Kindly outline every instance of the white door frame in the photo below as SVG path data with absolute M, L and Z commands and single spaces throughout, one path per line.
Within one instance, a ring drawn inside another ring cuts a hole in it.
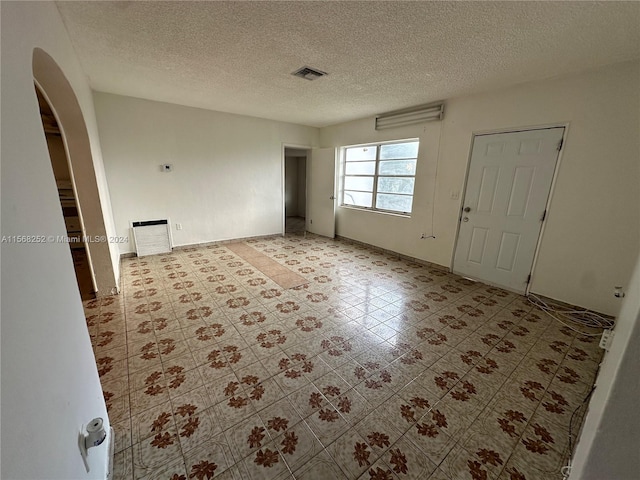
M 313 148 L 313 146 L 296 144 L 282 143 L 281 152 L 281 197 L 282 219 L 281 231 L 283 236 L 285 236 L 286 230 L 286 213 L 285 209 L 286 201 L 285 194 L 286 196 L 286 185 L 285 172 L 286 162 L 285 153 L 287 148 L 299 149 L 307 151 L 307 160 L 308 158 L 308 154 Z M 308 203 L 305 201 L 305 218 L 309 216 L 307 214 L 308 210 Z M 305 189 L 305 199 L 306 201 L 306 187 Z
M 482 135 L 486 135 L 508 133 L 557 128 L 564 128 L 564 133 L 562 138 L 563 146 L 558 155 L 548 197 L 545 206 L 546 212 L 536 244 L 531 269 L 531 281 L 527 284 L 524 295 L 528 295 L 533 282 L 535 269 L 543 236 L 546 228 L 547 220 L 550 211 L 552 199 L 554 194 L 557 178 L 565 148 L 566 140 L 569 132 L 570 122 L 558 122 L 549 124 L 486 130 L 473 131 L 471 135 L 471 139 L 464 182 L 460 199 L 458 212 L 459 218 L 456 225 L 455 241 L 450 262 L 450 271 L 453 272 L 454 268 L 454 263 L 459 237 L 462 214 L 462 207 L 465 201 L 466 191 L 470 169 L 475 138 Z M 503 289 L 510 290 L 502 286 L 496 286 Z

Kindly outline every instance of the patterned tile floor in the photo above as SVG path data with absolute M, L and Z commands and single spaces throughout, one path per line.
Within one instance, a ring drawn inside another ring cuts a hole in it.
M 596 338 L 580 336 L 534 308 L 523 297 L 343 241 L 293 235 L 245 242 L 305 278 L 310 283 L 287 291 L 223 245 L 177 250 L 171 254 L 122 260 L 122 295 L 85 302 L 87 322 L 116 439 L 115 479 L 435 479 L 556 479 L 567 457 L 571 416 L 590 391 L 601 355 Z M 575 432 L 582 420 L 582 408 L 574 420 Z

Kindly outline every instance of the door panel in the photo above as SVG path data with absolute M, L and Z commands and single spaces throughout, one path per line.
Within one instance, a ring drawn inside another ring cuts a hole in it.
M 525 217 L 527 206 L 529 201 L 533 178 L 534 173 L 534 169 L 530 167 L 518 167 L 516 169 L 514 179 L 509 198 L 506 216 L 517 217 Z
M 477 205 L 478 212 L 490 213 L 492 212 L 497 184 L 498 179 L 499 169 L 494 167 L 484 167 L 482 174 L 482 178 Z
M 468 257 L 468 262 L 479 264 L 481 264 L 485 251 L 488 229 L 484 228 L 473 228 L 472 235 Z
M 547 201 L 558 155 L 558 146 L 564 132 L 564 127 L 498 134 L 479 135 L 474 138 L 464 203 L 454 261 L 454 271 L 462 275 L 482 280 L 520 292 L 525 292 L 541 227 L 541 220 Z
M 326 148 L 322 149 L 313 149 L 308 157 L 307 210 L 307 231 L 331 238 L 335 237 L 335 176 L 336 152 L 334 148 Z
M 496 268 L 506 271 L 511 272 L 513 271 L 520 238 L 519 234 L 503 232 L 496 264 Z

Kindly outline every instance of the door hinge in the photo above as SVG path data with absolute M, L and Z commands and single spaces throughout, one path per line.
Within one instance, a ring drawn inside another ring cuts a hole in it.
M 563 147 L 564 139 L 562 138 L 559 143 L 557 149 L 557 151 L 561 151 L 562 147 Z
M 529 274 L 526 281 L 526 284 L 529 284 L 531 281 L 531 274 Z
M 539 221 L 543 222 L 546 218 L 547 212 L 547 210 L 545 209 L 541 217 L 541 220 Z

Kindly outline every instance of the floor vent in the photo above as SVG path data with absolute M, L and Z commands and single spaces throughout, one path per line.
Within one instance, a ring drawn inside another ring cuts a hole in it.
M 136 253 L 138 257 L 163 253 L 171 252 L 171 244 L 168 220 L 138 221 L 132 223 L 133 229 L 133 235 L 136 249 Z

